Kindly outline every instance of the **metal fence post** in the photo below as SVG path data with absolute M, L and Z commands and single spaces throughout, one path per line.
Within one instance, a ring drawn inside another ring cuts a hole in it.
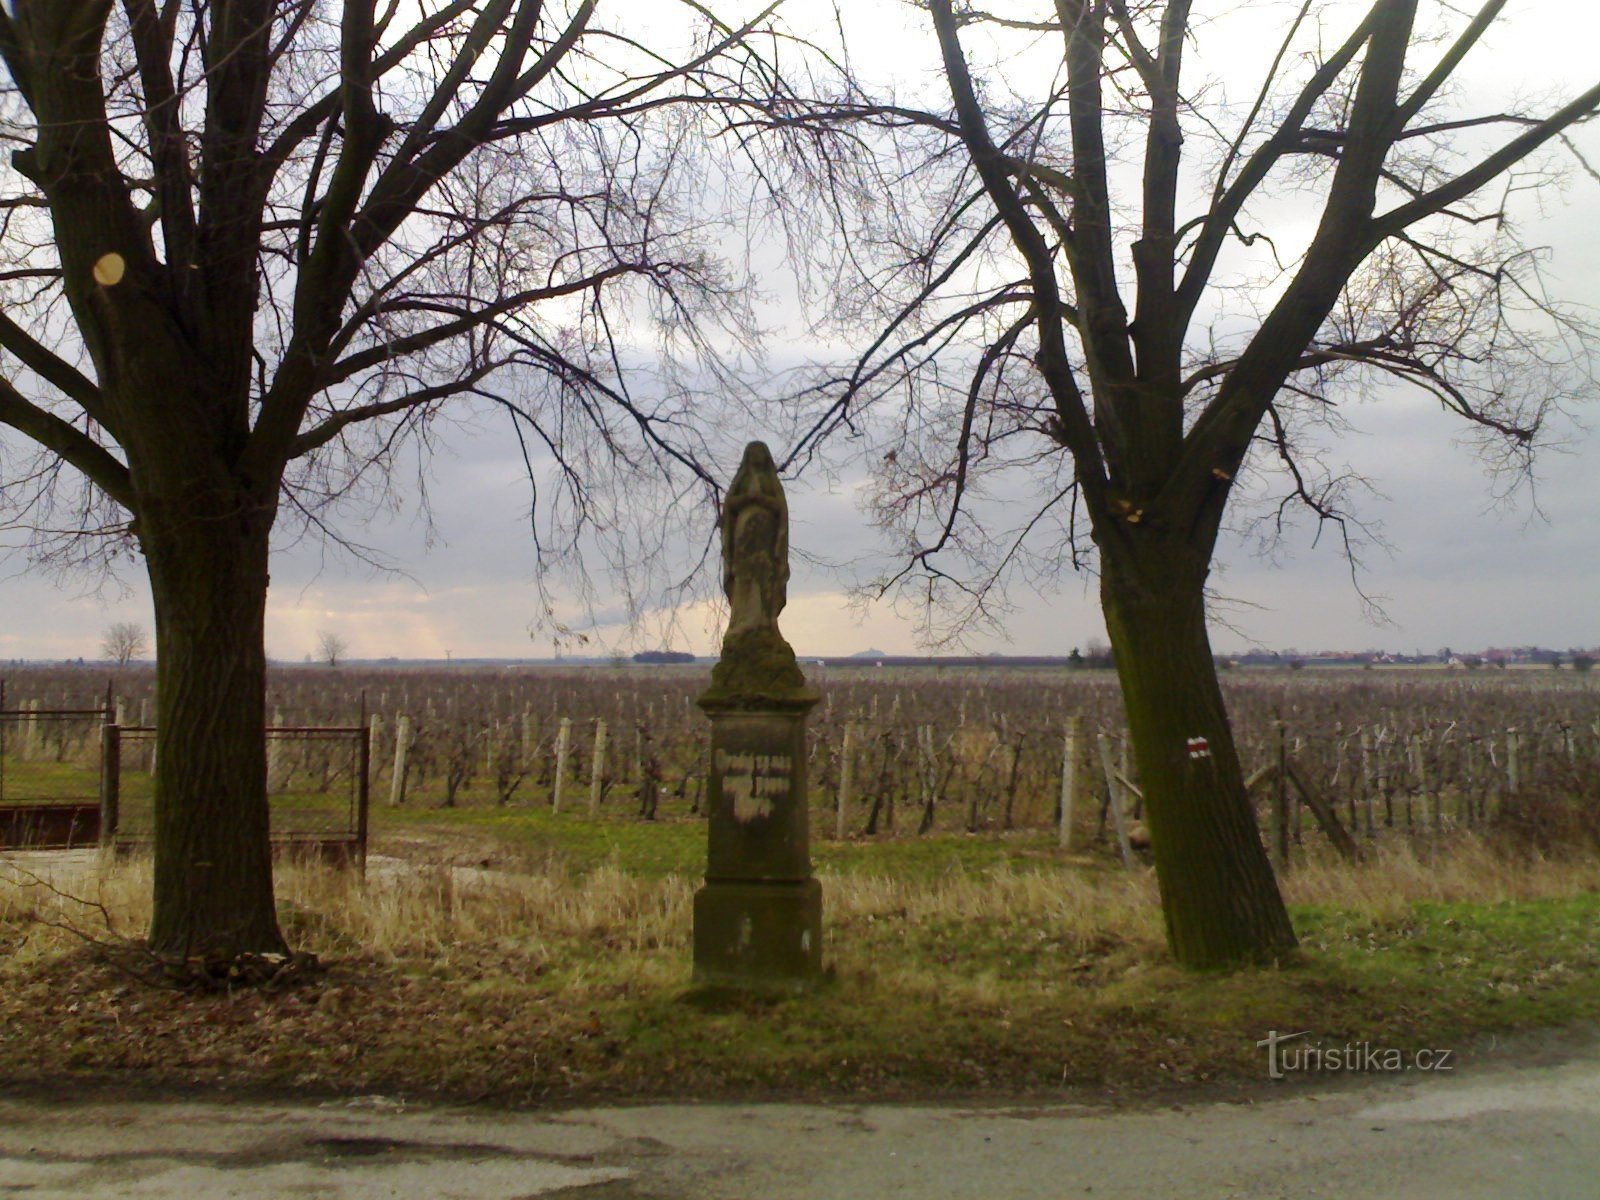
M 371 727 L 365 724 L 360 727 L 358 738 L 357 817 L 357 860 L 359 869 L 364 876 L 366 863 L 370 795 L 371 739 Z

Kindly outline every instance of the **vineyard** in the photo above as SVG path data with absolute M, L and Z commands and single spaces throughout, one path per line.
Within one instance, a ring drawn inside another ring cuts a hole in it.
M 1230 714 L 1270 844 L 1281 860 L 1329 846 L 1352 854 L 1361 840 L 1389 836 L 1431 837 L 1455 827 L 1489 826 L 1542 848 L 1593 838 L 1600 827 L 1600 680 L 1570 670 L 1486 672 L 1235 672 L 1224 676 Z M 1127 855 L 1141 845 L 1138 778 L 1124 737 L 1115 678 L 1110 672 L 971 668 L 812 668 L 820 700 L 809 721 L 813 836 L 855 838 L 1056 829 L 1064 845 Z M 541 806 L 579 816 L 681 821 L 702 812 L 708 725 L 693 701 L 706 684 L 705 667 L 633 667 L 392 670 L 284 668 L 271 675 L 268 705 L 272 727 L 366 727 L 370 732 L 373 807 Z M 11 711 L 0 796 L 14 794 L 20 778 L 76 795 L 94 795 L 99 735 L 91 721 L 29 721 L 31 713 L 111 707 L 118 725 L 147 730 L 154 718 L 153 671 L 23 668 L 7 675 L 3 707 Z M 346 792 L 353 759 L 348 742 L 273 736 L 269 741 L 269 781 L 276 809 L 310 793 Z M 147 738 L 130 744 L 134 773 L 148 775 L 153 744 Z

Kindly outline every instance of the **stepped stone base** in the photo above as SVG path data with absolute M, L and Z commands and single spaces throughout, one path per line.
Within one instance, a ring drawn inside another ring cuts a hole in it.
M 819 981 L 822 974 L 822 900 L 820 883 L 814 879 L 754 882 L 710 880 L 694 896 L 694 976 L 696 983 L 807 989 Z

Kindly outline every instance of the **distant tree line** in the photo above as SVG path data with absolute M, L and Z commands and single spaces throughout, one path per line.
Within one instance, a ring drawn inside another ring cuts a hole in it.
M 692 663 L 696 660 L 693 654 L 685 652 L 666 650 L 657 650 L 640 652 L 633 655 L 633 662 L 643 664 L 677 664 Z

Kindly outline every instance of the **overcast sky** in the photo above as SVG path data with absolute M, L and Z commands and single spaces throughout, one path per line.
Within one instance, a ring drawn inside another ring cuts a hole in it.
M 1370 550 L 1359 578 L 1362 589 L 1381 600 L 1389 623 L 1373 623 L 1333 537 L 1312 548 L 1310 528 L 1290 537 L 1276 561 L 1261 561 L 1235 540 L 1221 547 L 1213 583 L 1219 598 L 1213 644 L 1224 652 L 1256 645 L 1301 649 L 1473 650 L 1516 643 L 1568 648 L 1600 644 L 1600 444 L 1577 423 L 1562 427 L 1570 445 L 1541 459 L 1536 489 L 1500 504 L 1471 451 L 1453 441 L 1463 429 L 1421 395 L 1399 395 L 1351 410 L 1358 431 L 1339 443 L 1339 454 L 1381 489 L 1360 511 L 1380 525 L 1393 554 Z M 529 488 L 513 441 L 491 427 L 451 437 L 432 463 L 433 545 L 412 513 L 361 529 L 361 539 L 379 548 L 405 573 L 388 576 L 306 545 L 283 552 L 275 563 L 266 625 L 269 655 L 294 660 L 313 650 L 319 630 L 340 633 L 355 657 L 546 657 L 553 647 L 548 631 L 529 636 L 540 607 L 525 519 Z M 95 593 L 88 582 L 36 577 L 15 557 L 0 562 L 0 659 L 98 658 L 102 632 L 113 621 L 130 620 L 152 629 L 148 590 L 136 567 Z M 1514 25 L 1474 69 L 1537 86 L 1575 85 L 1594 76 L 1600 17 L 1588 4 L 1512 3 Z M 893 653 L 916 652 L 917 620 L 882 604 L 851 609 L 839 577 L 797 561 L 782 627 L 801 654 L 846 654 L 870 647 Z M 1548 272 L 1560 296 L 1600 309 L 1600 182 L 1576 170 L 1565 193 L 1524 210 L 1524 239 L 1554 249 Z M 1064 654 L 1104 635 L 1092 578 L 1067 574 L 1048 595 L 1015 590 L 1006 637 L 981 636 L 972 648 L 1012 653 Z M 878 546 L 849 484 L 800 479 L 790 484 L 791 543 L 797 550 L 839 562 Z M 715 649 L 719 610 L 703 602 L 678 613 L 674 645 L 703 653 Z M 651 648 L 664 641 L 659 621 L 643 631 L 606 625 L 586 652 Z M 1576 136 L 1592 162 L 1600 163 L 1600 128 Z M 1591 405 L 1579 418 L 1595 424 L 1600 408 Z M 1560 36 L 1552 36 L 1551 13 L 1562 17 Z M 602 619 L 613 606 L 599 597 Z

